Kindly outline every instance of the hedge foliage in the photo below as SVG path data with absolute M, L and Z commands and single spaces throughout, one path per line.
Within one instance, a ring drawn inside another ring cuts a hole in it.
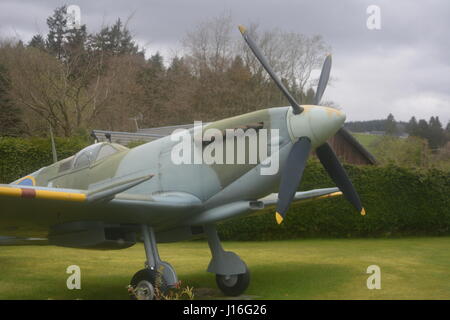
M 359 193 L 367 214 L 363 218 L 342 196 L 333 198 L 313 201 L 301 202 L 291 208 L 284 222 L 280 225 L 275 224 L 274 209 L 266 210 L 264 214 L 228 221 L 219 226 L 222 239 L 245 240 L 262 240 L 289 239 L 303 237 L 378 237 L 401 236 L 418 236 L 427 235 L 434 236 L 450 234 L 450 172 L 439 171 L 434 169 L 423 171 L 392 166 L 381 167 L 373 166 L 354 166 L 346 165 L 345 167 L 352 181 Z M 300 190 L 334 186 L 319 162 L 310 160 L 305 171 Z
M 228 221 L 220 225 L 219 229 L 222 239 L 233 240 L 260 240 L 289 239 L 303 237 L 371 237 L 431 235 L 450 235 L 450 173 L 433 169 L 429 170 L 419 170 L 394 166 L 346 166 L 347 171 L 359 193 L 367 214 L 364 218 L 342 197 L 313 201 L 302 202 L 292 207 L 282 225 L 277 225 L 274 216 L 274 209 L 269 209 L 258 215 Z M 37 138 L 26 139 L 10 138 L 0 138 L 0 183 L 8 183 L 52 163 L 51 144 L 49 139 Z M 300 190 L 305 190 L 335 186 L 318 161 L 312 159 L 305 170 Z M 70 156 L 89 144 L 85 138 L 56 138 L 59 160 Z
M 52 164 L 53 161 L 51 143 L 50 139 L 42 138 L 31 138 L 27 139 L 8 137 L 0 137 L 0 183 L 9 183 L 17 179 L 33 172 L 45 166 Z M 85 137 L 76 137 L 74 138 L 56 138 L 55 143 L 57 147 L 57 151 L 58 159 L 61 160 L 71 156 L 91 143 Z

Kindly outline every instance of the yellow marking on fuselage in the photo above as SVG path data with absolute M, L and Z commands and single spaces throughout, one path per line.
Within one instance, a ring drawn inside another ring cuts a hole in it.
M 21 197 L 22 195 L 22 190 L 19 188 L 18 188 L 0 187 L 0 195 L 3 195 L 13 197 Z
M 365 208 L 362 208 L 362 209 L 360 213 L 362 216 L 365 216 L 366 214 Z
M 86 201 L 86 194 L 80 193 L 58 192 L 58 191 L 36 190 L 36 198 L 54 200 L 58 200 L 76 202 L 82 202 Z
M 39 190 L 30 188 L 28 189 L 34 190 L 36 194 L 33 198 L 38 199 L 36 198 L 42 199 L 57 200 L 75 202 L 84 202 L 87 198 L 86 194 L 80 193 L 75 193 L 55 191 Z M 27 189 L 26 187 L 22 188 L 6 187 L 0 187 L 0 196 L 17 197 L 22 197 L 24 194 L 22 189 Z

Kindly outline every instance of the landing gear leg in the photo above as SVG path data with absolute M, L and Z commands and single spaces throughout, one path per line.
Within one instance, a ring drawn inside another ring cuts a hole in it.
M 204 227 L 204 229 L 207 236 L 209 246 L 211 251 L 212 257 L 211 261 L 208 267 L 207 271 L 216 274 L 216 283 L 220 290 L 227 296 L 237 296 L 243 293 L 248 288 L 250 281 L 250 273 L 244 261 L 242 261 L 238 255 L 232 252 L 225 251 L 222 246 L 215 225 L 208 225 Z
M 142 233 L 144 240 L 145 251 L 147 260 L 145 264 L 145 268 L 137 272 L 133 277 L 130 284 L 134 290 L 135 296 L 131 298 L 142 300 L 151 300 L 155 299 L 157 290 L 161 290 L 164 294 L 170 287 L 175 287 L 178 282 L 178 278 L 174 269 L 168 262 L 161 261 L 158 250 L 154 232 L 152 228 L 146 225 L 142 225 Z

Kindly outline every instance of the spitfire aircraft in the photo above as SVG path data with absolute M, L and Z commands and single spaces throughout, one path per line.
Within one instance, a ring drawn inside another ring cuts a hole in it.
M 214 128 L 222 131 L 239 128 L 278 129 L 278 150 L 269 157 L 278 157 L 280 170 L 274 175 L 259 174 L 264 162 L 259 158 L 256 164 L 175 164 L 171 158 L 171 151 L 176 142 L 169 136 L 129 149 L 121 145 L 109 142 L 96 143 L 82 150 L 72 157 L 56 162 L 10 184 L 0 186 L 0 227 L 1 243 L 41 243 L 40 238 L 45 238 L 47 244 L 77 248 L 106 249 L 122 249 L 134 245 L 139 239 L 143 239 L 146 257 L 145 268 L 137 272 L 131 279 L 131 285 L 142 299 L 153 299 L 155 295 L 155 283 L 159 274 L 165 288 L 175 287 L 178 281 L 174 268 L 159 257 L 157 243 L 180 241 L 203 235 L 207 238 L 212 257 L 207 271 L 215 274 L 218 287 L 225 295 L 236 296 L 244 292 L 250 283 L 249 268 L 238 255 L 223 249 L 216 228 L 218 223 L 227 219 L 248 215 L 265 208 L 276 206 L 275 217 L 278 224 L 282 223 L 292 202 L 342 195 L 363 215 L 365 214 L 358 195 L 334 152 L 326 141 L 342 128 L 346 116 L 341 111 L 319 105 L 328 81 L 331 67 L 331 55 L 326 56 L 312 105 L 300 105 L 286 89 L 244 27 L 240 26 L 239 30 L 252 51 L 289 102 L 290 106 L 270 108 L 206 124 L 201 130 Z M 297 192 L 308 157 L 313 149 L 337 187 Z M 193 142 L 193 148 L 205 148 L 211 141 Z M 267 145 L 275 143 L 268 138 Z

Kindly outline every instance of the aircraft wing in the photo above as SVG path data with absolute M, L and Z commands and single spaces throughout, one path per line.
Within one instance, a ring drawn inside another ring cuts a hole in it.
M 59 188 L 28 186 L 12 184 L 0 184 L 0 198 L 9 198 L 24 199 L 41 199 L 57 201 L 74 202 L 93 202 L 111 200 L 115 195 L 125 191 L 139 184 L 152 178 L 154 175 L 142 175 L 144 176 L 132 177 L 133 178 L 126 177 L 119 180 L 111 179 L 110 183 L 102 185 L 103 186 L 90 190 L 82 190 Z
M 252 211 L 259 211 L 270 207 L 276 205 L 278 198 L 278 193 L 273 193 L 265 197 L 254 201 L 247 201 L 243 200 L 226 204 L 206 210 L 188 220 L 188 223 L 192 225 L 202 225 L 214 223 L 247 214 Z M 305 201 L 308 200 L 323 199 L 343 195 L 339 188 L 333 187 L 334 188 L 312 189 L 314 190 L 296 192 L 293 202 Z
M 185 218 L 190 213 L 201 207 L 202 203 L 197 197 L 186 193 L 178 192 L 162 192 L 155 194 L 135 194 L 126 192 L 131 188 L 152 178 L 152 174 L 118 179 L 113 179 L 108 183 L 86 190 L 26 186 L 22 185 L 0 185 L 0 237 L 0 245 L 16 242 L 33 244 L 39 241 L 31 241 L 31 237 L 45 238 L 50 227 L 61 224 L 79 221 L 97 221 L 107 224 L 156 224 L 162 228 Z M 14 236 L 18 238 L 6 238 Z
M 334 188 L 312 189 L 314 190 L 296 192 L 294 197 L 293 202 L 297 202 L 303 200 L 307 200 L 320 199 L 332 197 L 337 196 L 341 196 L 342 192 L 336 187 L 332 187 Z M 263 198 L 259 199 L 259 201 L 263 202 L 265 207 L 269 206 L 276 205 L 278 200 L 278 193 L 273 193 Z

